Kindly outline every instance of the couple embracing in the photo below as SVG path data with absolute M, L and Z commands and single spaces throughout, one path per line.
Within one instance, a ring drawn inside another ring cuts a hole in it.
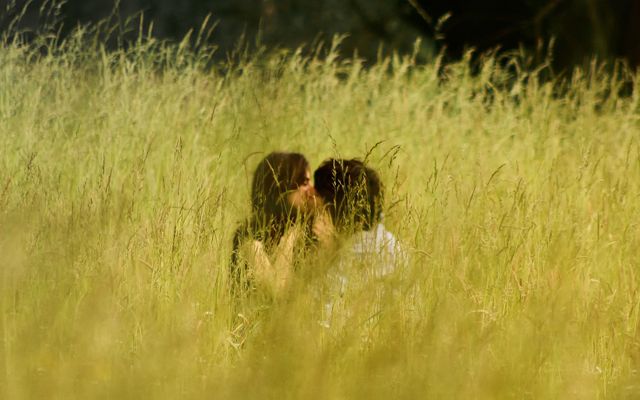
M 305 157 L 298 153 L 273 152 L 260 161 L 254 173 L 251 191 L 251 216 L 235 231 L 231 264 L 231 284 L 235 295 L 258 290 L 276 296 L 285 291 L 296 273 L 304 268 L 312 259 L 322 257 L 339 249 L 344 256 L 357 260 L 364 266 L 361 273 L 381 277 L 392 273 L 403 256 L 396 238 L 382 224 L 383 186 L 377 172 L 358 159 L 327 159 L 314 171 L 312 184 L 310 165 Z

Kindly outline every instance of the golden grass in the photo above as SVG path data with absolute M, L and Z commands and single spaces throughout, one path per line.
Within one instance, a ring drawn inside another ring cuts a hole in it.
M 0 399 L 168 398 L 381 398 L 634 398 L 640 396 L 639 271 L 640 261 L 640 91 L 638 75 L 627 71 L 612 74 L 597 66 L 564 79 L 544 80 L 512 58 L 485 57 L 475 75 L 467 60 L 442 67 L 438 61 L 417 66 L 410 57 L 386 59 L 364 70 L 358 62 L 314 59 L 292 54 L 265 52 L 236 64 L 208 69 L 209 57 L 187 48 L 142 41 L 127 50 L 109 52 L 73 39 L 47 55 L 12 42 L 0 46 Z M 296 291 L 285 301 L 240 309 L 228 299 L 226 276 L 233 230 L 248 211 L 251 170 L 264 152 L 292 149 L 306 154 L 314 166 L 331 155 L 368 157 L 387 183 L 387 225 L 412 252 L 409 279 L 386 283 L 392 296 L 353 294 L 341 324 L 321 327 L 322 304 L 311 283 L 301 278 Z M 618 95 L 624 78 L 630 96 Z

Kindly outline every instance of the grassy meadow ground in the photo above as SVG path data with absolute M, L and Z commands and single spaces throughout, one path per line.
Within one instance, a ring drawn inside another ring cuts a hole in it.
M 293 53 L 266 53 L 223 68 L 206 69 L 207 54 L 143 41 L 126 50 L 111 52 L 72 39 L 48 55 L 9 42 L 0 46 L 0 398 L 5 399 L 181 399 L 316 398 L 339 399 L 438 398 L 595 399 L 640 398 L 640 76 L 625 72 L 626 86 L 597 66 L 543 83 L 535 71 L 521 67 L 516 56 L 506 63 L 487 56 L 475 74 L 465 61 L 443 67 L 437 61 L 417 66 L 411 58 L 382 60 L 366 69 L 356 62 L 304 58 Z M 286 301 L 265 303 L 258 313 L 239 311 L 227 294 L 227 272 L 232 232 L 248 211 L 250 175 L 261 156 L 272 150 L 293 150 L 305 153 L 314 167 L 331 155 L 366 157 L 381 172 L 387 188 L 386 223 L 410 251 L 411 261 L 405 280 L 389 281 L 395 295 L 354 297 L 341 325 L 321 326 L 322 307 L 303 281 Z

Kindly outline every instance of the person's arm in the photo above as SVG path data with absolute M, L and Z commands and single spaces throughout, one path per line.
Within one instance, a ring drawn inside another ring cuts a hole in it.
M 248 265 L 249 273 L 258 287 L 266 291 L 273 296 L 278 296 L 287 287 L 292 275 L 293 265 L 293 250 L 297 237 L 295 232 L 287 232 L 283 237 L 276 248 L 273 257 L 270 258 L 262 242 L 257 240 L 248 241 L 242 248 L 242 254 Z
M 317 239 L 319 246 L 322 250 L 332 250 L 336 248 L 337 244 L 337 232 L 327 212 L 322 211 L 317 214 L 313 222 L 312 232 Z

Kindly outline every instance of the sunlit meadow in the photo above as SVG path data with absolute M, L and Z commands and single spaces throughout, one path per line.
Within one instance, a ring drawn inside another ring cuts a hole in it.
M 0 49 L 0 399 L 78 399 L 287 398 L 350 399 L 637 398 L 640 394 L 640 80 L 624 68 L 593 67 L 556 76 L 544 64 L 537 69 L 523 55 L 491 56 L 444 65 L 438 58 L 419 66 L 412 57 L 391 57 L 364 68 L 359 60 L 338 60 L 329 48 L 322 57 L 282 51 L 263 51 L 252 57 L 238 53 L 229 63 L 214 63 L 207 49 L 142 40 L 124 50 L 110 51 L 80 32 L 65 42 L 49 42 L 49 51 L 5 40 Z M 238 306 L 229 296 L 227 276 L 233 230 L 248 213 L 250 177 L 258 160 L 271 150 L 301 151 L 315 166 L 329 156 L 363 157 L 381 173 L 386 186 L 386 223 L 407 248 L 411 260 L 401 277 L 351 297 L 332 324 L 321 324 L 323 309 L 314 287 L 323 277 L 303 272 L 285 300 Z

